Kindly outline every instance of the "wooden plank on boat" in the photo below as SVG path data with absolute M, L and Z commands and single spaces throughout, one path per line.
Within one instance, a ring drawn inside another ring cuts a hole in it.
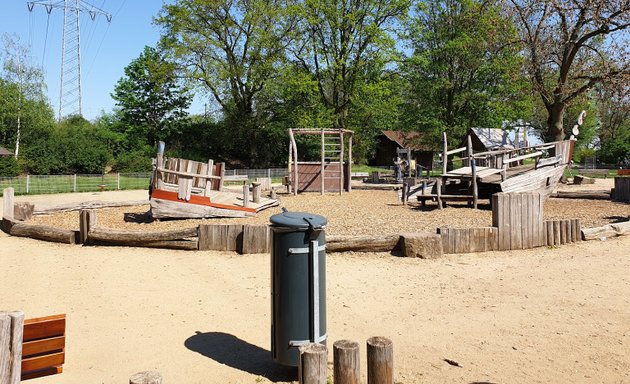
M 538 157 L 543 155 L 543 153 L 539 151 L 538 151 L 518 156 L 508 159 L 504 162 L 507 164 L 514 162 L 520 161 L 526 159 L 534 157 Z
M 270 233 L 269 226 L 265 225 L 246 225 L 243 226 L 242 245 L 242 254 L 247 254 L 270 253 Z
M 512 194 L 510 197 L 510 223 L 512 231 L 511 235 L 510 244 L 510 249 L 522 249 L 522 227 L 520 214 L 522 209 L 522 200 L 521 196 Z

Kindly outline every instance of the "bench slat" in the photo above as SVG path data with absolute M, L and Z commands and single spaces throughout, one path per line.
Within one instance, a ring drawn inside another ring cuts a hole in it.
M 59 352 L 57 353 L 51 354 L 28 358 L 22 360 L 21 368 L 23 372 L 33 371 L 56 366 L 59 366 L 63 364 L 65 360 L 65 356 L 64 352 Z
M 33 355 L 56 351 L 63 350 L 65 346 L 65 336 L 60 336 L 51 338 L 32 341 L 24 342 L 22 352 L 23 358 L 27 358 Z
M 22 372 L 21 379 L 22 381 L 30 379 L 62 373 L 63 371 L 63 367 L 61 366 L 57 366 L 53 367 L 50 367 L 39 370 L 26 372 Z
M 65 315 L 55 315 L 47 317 L 30 319 L 25 320 L 24 325 L 24 334 L 23 339 L 25 342 L 48 337 L 55 337 L 64 335 L 66 322 Z

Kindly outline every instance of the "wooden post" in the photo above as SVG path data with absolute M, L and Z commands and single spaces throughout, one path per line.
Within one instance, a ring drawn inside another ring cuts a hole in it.
M 340 131 L 339 138 L 340 136 L 340 144 L 339 165 L 339 170 L 340 174 L 339 179 L 339 192 L 340 196 L 343 192 L 344 188 L 344 142 L 343 131 Z
M 348 180 L 347 181 L 347 188 L 348 192 L 351 192 L 352 188 L 351 186 L 352 182 L 351 183 L 352 167 L 352 161 L 353 163 L 352 156 L 352 145 L 353 137 L 351 132 L 349 136 L 348 153 L 348 175 L 350 175 Z
M 289 134 L 292 145 L 293 161 L 293 183 L 292 188 L 293 190 L 293 194 L 297 196 L 299 187 L 298 178 L 298 159 L 297 146 L 294 135 L 292 129 L 290 129 Z
M 402 186 L 402 191 L 401 200 L 403 205 L 407 205 L 408 199 L 409 184 L 405 182 L 404 182 Z
M 129 384 L 162 384 L 162 377 L 159 372 L 153 371 L 144 371 L 135 374 L 131 376 L 129 380 Z
M 73 174 L 73 192 L 77 192 L 77 175 L 75 174 Z M 28 192 L 28 187 L 27 189 L 27 194 Z
M 14 220 L 14 188 L 8 187 L 3 190 L 3 212 L 2 217 L 10 220 Z
M 117 173 L 117 190 L 120 190 L 120 173 Z
M 478 189 L 476 171 L 476 163 L 475 159 L 471 157 L 470 159 L 472 178 L 472 184 L 473 204 L 473 208 L 477 210 L 478 204 Z
M 438 208 L 440 209 L 444 208 L 442 206 L 441 192 L 442 186 L 442 178 L 440 177 L 439 176 L 436 180 L 436 184 L 437 200 Z
M 292 164 L 293 144 L 291 138 L 289 141 L 289 145 L 288 166 L 288 178 L 289 182 L 287 184 L 288 193 L 291 193 L 291 183 L 290 183 L 292 172 Z M 289 134 L 291 134 L 292 130 L 290 128 L 289 130 Z
M 298 379 L 300 384 L 326 384 L 327 380 L 327 349 L 325 345 L 314 343 L 310 343 L 299 347 Z
M 209 197 L 211 193 L 213 184 L 214 184 L 214 179 L 210 178 L 207 178 L 205 182 L 204 195 L 205 197 Z M 211 159 L 209 159 L 207 165 L 207 170 L 206 175 L 209 176 L 213 176 L 214 174 L 214 161 Z
M 247 208 L 250 204 L 249 205 L 250 199 L 250 194 L 249 185 L 245 184 L 243 186 L 243 207 Z
M 261 196 L 261 192 L 262 188 L 260 183 L 253 182 L 252 184 L 252 188 L 253 202 L 256 203 L 260 203 Z
M 95 210 L 80 210 L 80 227 L 79 244 L 89 244 L 89 232 L 96 226 L 97 220 L 97 214 Z
M 24 315 L 23 311 L 16 311 L 12 312 L 0 312 L 0 383 L 13 384 L 19 384 L 21 380 L 22 347 L 23 343 Z
M 273 199 L 277 199 L 277 194 L 275 188 L 272 187 L 270 193 L 270 198 Z
M 334 367 L 334 384 L 360 384 L 360 365 L 359 344 L 356 342 L 348 340 L 338 340 L 333 344 Z
M 443 162 L 442 173 L 445 174 L 447 173 L 447 168 L 448 154 L 447 156 L 448 148 L 447 137 L 446 132 L 443 132 L 443 154 L 442 158 Z
M 367 340 L 367 358 L 368 384 L 394 384 L 393 377 L 393 345 L 390 339 L 383 337 L 373 337 Z
M 320 178 L 321 182 L 320 185 L 320 189 L 321 195 L 324 195 L 325 191 L 325 137 L 324 130 L 322 127 L 321 132 L 321 163 Z

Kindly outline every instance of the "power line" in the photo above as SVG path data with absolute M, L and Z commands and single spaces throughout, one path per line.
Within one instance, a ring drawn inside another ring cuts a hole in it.
M 27 2 L 27 7 L 31 12 L 36 5 L 44 7 L 49 16 L 53 9 L 62 9 L 64 13 L 61 68 L 60 81 L 59 113 L 58 117 L 61 122 L 63 117 L 76 114 L 81 115 L 82 113 L 81 71 L 80 16 L 81 13 L 87 13 L 93 22 L 97 16 L 104 16 L 109 23 L 113 19 L 111 14 L 97 7 L 82 0 L 63 0 L 61 1 L 35 1 Z

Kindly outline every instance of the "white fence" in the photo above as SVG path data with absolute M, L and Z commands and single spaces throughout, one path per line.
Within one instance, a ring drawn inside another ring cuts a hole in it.
M 150 172 L 145 173 L 125 173 L 99 174 L 53 175 L 30 175 L 15 177 L 0 177 L 0 197 L 4 188 L 13 187 L 16 195 L 85 192 L 120 190 L 141 189 L 149 189 Z M 288 175 L 287 168 L 270 168 L 268 169 L 248 169 L 226 170 L 225 175 L 247 175 L 250 180 L 260 177 L 280 178 Z

